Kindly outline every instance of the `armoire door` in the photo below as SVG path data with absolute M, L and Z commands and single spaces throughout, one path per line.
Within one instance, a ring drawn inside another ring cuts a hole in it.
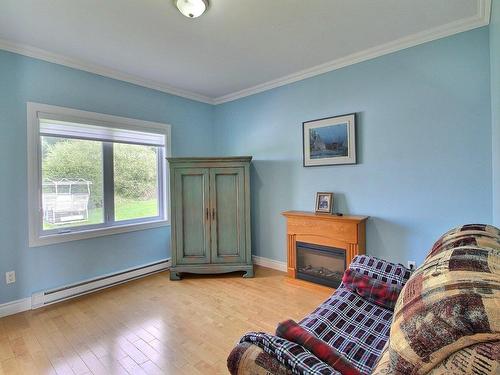
M 210 247 L 209 194 L 209 168 L 175 168 L 175 182 L 173 199 L 175 199 L 175 207 L 176 213 L 175 217 L 176 251 L 176 264 L 205 264 L 210 263 Z
M 244 168 L 237 167 L 233 168 L 210 168 L 211 241 L 211 255 L 212 263 L 240 263 L 246 261 L 245 243 L 245 197 Z

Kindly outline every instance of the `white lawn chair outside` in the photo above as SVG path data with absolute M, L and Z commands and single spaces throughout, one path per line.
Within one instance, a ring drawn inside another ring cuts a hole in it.
M 55 225 L 60 225 L 75 222 L 80 222 L 87 221 L 89 215 L 88 206 L 90 195 L 90 186 L 93 182 L 83 179 L 79 179 L 71 180 L 67 179 L 55 180 L 46 179 L 43 183 L 43 189 L 42 198 L 44 219 L 49 223 Z

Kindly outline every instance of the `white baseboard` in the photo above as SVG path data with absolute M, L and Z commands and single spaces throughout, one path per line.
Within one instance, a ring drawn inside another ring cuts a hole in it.
M 90 293 L 114 286 L 120 284 L 158 272 L 168 269 L 171 263 L 170 259 L 166 259 L 156 262 L 128 269 L 118 272 L 102 276 L 50 290 L 41 291 L 33 294 L 31 300 L 31 308 L 34 309 L 81 296 Z
M 10 315 L 16 314 L 21 312 L 26 311 L 31 309 L 31 299 L 30 297 L 18 300 L 9 302 L 2 304 L 0 304 L 0 318 Z
M 5 303 L 0 305 L 0 318 L 6 316 L 41 307 L 63 301 L 120 284 L 149 275 L 153 273 L 160 272 L 169 268 L 171 263 L 170 259 L 166 259 L 161 261 L 137 267 L 91 279 L 54 289 L 42 291 L 35 293 L 30 297 Z M 288 271 L 286 262 L 279 261 L 254 255 L 252 256 L 254 264 L 284 272 Z
M 286 262 L 274 260 L 269 258 L 262 257 L 253 255 L 252 257 L 254 264 L 264 267 L 273 269 L 278 270 L 283 272 L 287 272 L 287 266 Z
M 171 263 L 170 258 L 159 261 L 94 278 L 86 280 L 54 289 L 37 292 L 30 297 L 5 303 L 0 305 L 0 318 L 6 316 L 16 314 L 25 311 L 38 308 L 66 300 L 107 288 L 156 273 L 163 271 L 169 268 Z

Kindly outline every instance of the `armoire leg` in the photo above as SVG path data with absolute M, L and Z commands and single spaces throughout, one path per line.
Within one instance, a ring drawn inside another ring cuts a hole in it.
M 180 274 L 177 272 L 170 270 L 170 280 L 180 280 L 181 278 L 180 279 Z
M 249 269 L 251 270 L 246 270 L 245 274 L 243 274 L 243 277 L 246 278 L 252 278 L 254 277 L 254 273 L 253 269 Z

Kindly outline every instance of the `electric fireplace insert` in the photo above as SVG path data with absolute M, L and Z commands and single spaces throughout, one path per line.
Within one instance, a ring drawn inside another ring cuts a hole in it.
M 297 262 L 297 278 L 336 288 L 340 285 L 343 274 L 346 268 L 346 261 L 345 250 L 338 248 L 319 245 L 301 242 L 296 242 Z

